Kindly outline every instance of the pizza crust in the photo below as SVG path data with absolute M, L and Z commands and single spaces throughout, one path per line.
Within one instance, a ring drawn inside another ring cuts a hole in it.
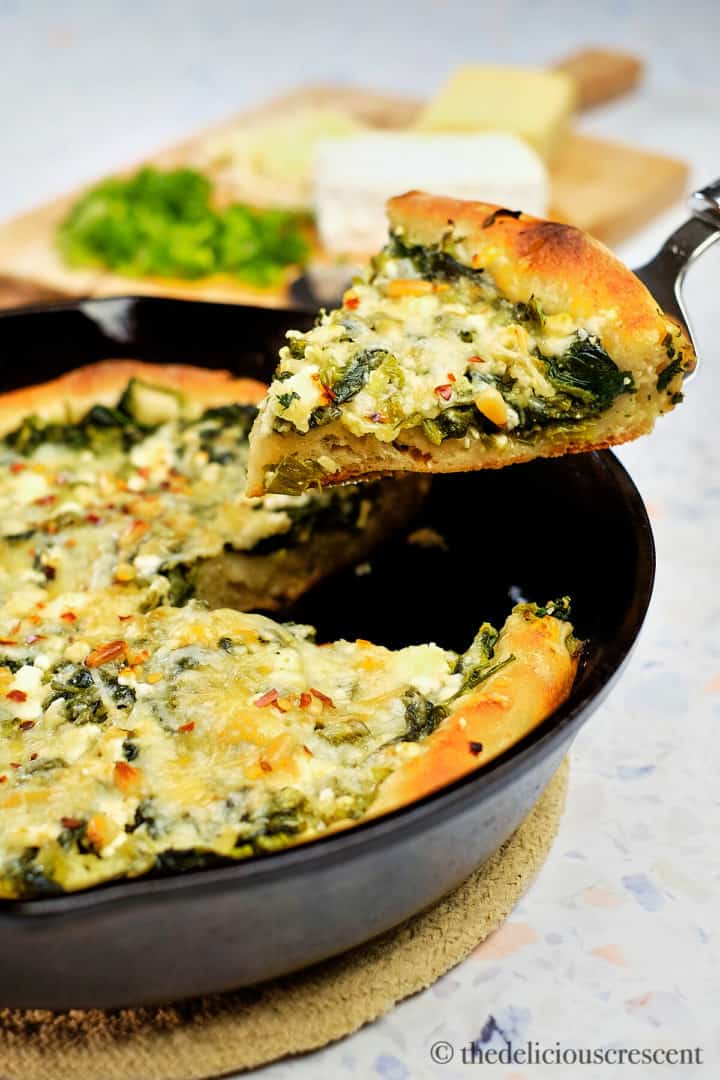
M 17 389 L 0 395 L 0 438 L 13 430 L 25 417 L 33 415 L 46 422 L 71 423 L 79 420 L 95 403 L 113 407 L 129 381 L 135 378 L 181 393 L 186 399 L 190 415 L 213 406 L 231 403 L 258 404 L 266 392 L 266 385 L 256 380 L 236 377 L 226 370 L 207 369 L 188 365 L 159 365 L 133 360 L 108 360 L 80 367 L 51 381 Z
M 526 735 L 555 710 L 569 695 L 578 668 L 580 649 L 572 647 L 570 624 L 552 617 L 539 618 L 516 610 L 507 619 L 493 657 L 493 662 L 515 657 L 511 663 L 460 699 L 453 711 L 424 742 L 425 752 L 394 771 L 383 782 L 370 810 L 371 817 L 397 809 L 461 778 L 498 756 Z

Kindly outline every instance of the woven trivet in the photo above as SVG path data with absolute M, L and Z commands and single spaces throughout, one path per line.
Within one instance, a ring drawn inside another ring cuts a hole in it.
M 567 767 L 564 763 L 528 817 L 501 849 L 453 893 L 429 909 L 373 941 L 302 972 L 255 987 L 161 1007 L 99 1011 L 0 1010 L 0 1080 L 203 1080 L 245 1070 L 286 1056 L 315 1049 L 349 1034 L 390 1010 L 398 1001 L 426 988 L 466 956 L 504 921 L 547 857 L 560 822 L 567 786 Z

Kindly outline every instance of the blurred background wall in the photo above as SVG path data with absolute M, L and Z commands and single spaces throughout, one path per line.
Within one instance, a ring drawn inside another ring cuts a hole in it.
M 601 0 L 595 3 L 553 2 L 474 3 L 469 0 L 415 0 L 411 3 L 370 0 L 355 3 L 213 0 L 128 0 L 124 3 L 0 0 L 0 217 L 5 217 L 75 184 L 132 161 L 210 121 L 306 81 L 338 81 L 429 96 L 453 67 L 465 61 L 544 64 L 584 44 L 610 44 L 642 55 L 648 64 L 647 85 L 655 105 L 633 113 L 632 101 L 613 105 L 623 135 L 642 145 L 672 151 L 666 140 L 675 113 L 692 130 L 693 108 L 699 94 L 717 102 L 720 79 L 717 51 L 720 40 L 720 4 L 715 0 L 695 0 L 681 4 L 668 0 Z M 599 111 L 582 122 L 586 130 L 611 130 Z M 698 120 L 707 139 L 713 138 L 705 116 Z

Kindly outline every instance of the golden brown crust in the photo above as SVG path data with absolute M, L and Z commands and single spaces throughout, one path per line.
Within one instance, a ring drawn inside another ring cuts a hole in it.
M 114 405 L 132 377 L 182 393 L 190 405 L 197 404 L 203 408 L 230 403 L 257 404 L 264 396 L 266 388 L 261 382 L 251 379 L 234 377 L 229 371 L 207 369 L 186 365 L 157 365 L 134 360 L 108 360 L 78 368 L 51 381 L 0 394 L 0 436 L 14 429 L 26 415 L 35 415 L 48 422 L 71 422 L 79 418 L 94 404 Z
M 460 700 L 454 710 L 424 742 L 425 751 L 388 776 L 371 808 L 372 817 L 416 800 L 478 768 L 505 751 L 552 713 L 569 695 L 578 666 L 578 651 L 568 649 L 569 624 L 552 617 L 539 618 L 516 610 L 507 620 L 495 653 L 498 662 L 513 656 L 513 661 Z
M 515 217 L 503 208 L 491 204 L 465 201 L 413 191 L 389 200 L 388 213 L 392 230 L 401 229 L 407 241 L 425 245 L 438 244 L 451 229 L 454 237 L 463 240 L 456 253 L 460 261 L 487 270 L 504 296 L 513 302 L 527 302 L 534 294 L 549 314 L 567 312 L 581 324 L 591 319 L 599 321 L 598 331 L 610 356 L 622 358 L 624 367 L 634 359 L 639 360 L 649 351 L 655 353 L 655 370 L 668 359 L 659 345 L 667 332 L 666 318 L 643 283 L 600 242 L 573 226 L 539 219 L 523 213 Z M 682 348 L 689 358 L 694 356 L 690 340 L 683 334 Z

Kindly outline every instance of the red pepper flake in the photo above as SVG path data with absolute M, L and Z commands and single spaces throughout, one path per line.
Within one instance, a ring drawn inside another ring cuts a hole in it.
M 478 355 L 474 355 L 468 358 L 468 362 L 473 363 L 482 363 L 484 362 L 482 357 Z
M 456 381 L 456 377 L 453 373 L 449 372 L 447 374 L 448 381 L 451 383 L 455 383 Z
M 182 733 L 188 733 L 193 731 L 195 727 L 195 723 L 191 721 L 184 724 L 179 727 L 178 731 Z
M 332 698 L 324 694 L 315 688 L 310 686 L 310 693 L 323 704 L 328 706 L 330 708 L 335 708 Z
M 21 768 L 21 764 L 18 762 L 10 762 L 10 764 L 13 769 L 17 769 Z
M 81 827 L 84 823 L 82 819 L 70 816 L 63 816 L 60 820 L 63 827 L 67 829 L 76 829 Z
M 7 645 L 12 646 L 17 644 L 17 641 L 12 639 L 0 639 L 0 645 Z
M 375 412 L 369 415 L 370 421 L 374 423 L 386 423 L 384 416 L 380 412 Z
M 30 756 L 30 761 L 35 761 L 38 757 L 38 752 L 33 752 Z
M 19 726 L 21 730 L 25 731 L 30 730 L 35 727 L 35 721 L 30 720 L 26 720 L 21 722 Z
M 360 301 L 359 297 L 353 296 L 348 296 L 344 301 L 344 306 L 349 309 L 352 310 L 356 309 L 359 305 Z
M 483 752 L 483 742 L 471 741 L 468 743 L 470 753 L 476 756 Z
M 300 695 L 300 707 L 304 709 L 309 707 L 312 701 L 312 697 L 311 693 L 307 692 L 302 692 Z
M 119 621 L 124 622 L 133 618 L 133 614 L 128 614 L 126 615 L 119 615 L 118 617 Z
M 26 639 L 26 645 L 31 645 L 41 640 L 45 640 L 47 635 L 39 634 L 30 634 Z
M 5 783 L 7 780 L 7 776 L 3 774 L 4 775 L 0 775 L 0 784 L 3 783 Z
M 262 695 L 253 703 L 258 707 L 265 707 L 273 704 L 279 699 L 279 693 L 277 689 L 273 688 Z
M 99 667 L 111 661 L 125 656 L 127 652 L 127 645 L 125 641 L 121 640 L 115 640 L 100 646 L 89 653 L 85 660 L 85 666 L 89 668 Z
M 259 764 L 262 771 L 267 772 L 272 772 L 272 767 L 270 763 L 263 759 L 260 759 Z
M 28 696 L 26 692 L 18 689 L 15 689 L 10 691 L 6 694 L 6 698 L 13 701 L 18 702 L 25 702 Z
M 27 464 L 23 462 L 18 461 L 14 462 L 10 465 L 10 473 L 17 474 L 23 471 L 27 468 Z
M 88 523 L 93 524 L 97 524 L 101 522 L 101 516 L 94 512 L 90 512 L 85 515 L 85 519 Z
M 446 401 L 450 400 L 452 396 L 452 388 L 450 384 L 446 384 L 435 387 L 434 392 L 441 398 Z
M 71 623 L 77 621 L 77 616 L 74 612 L 67 610 L 69 611 L 62 612 L 60 618 L 64 621 Z
M 305 745 L 304 746 L 303 744 L 302 749 L 308 756 L 312 757 L 314 756 L 311 750 Z
M 325 384 L 321 382 L 321 387 L 324 395 L 329 401 L 333 402 L 337 400 L 337 397 L 332 388 Z
M 53 494 L 49 494 L 38 498 L 34 500 L 34 504 L 40 506 L 44 506 L 54 504 L 57 500 L 57 496 Z

